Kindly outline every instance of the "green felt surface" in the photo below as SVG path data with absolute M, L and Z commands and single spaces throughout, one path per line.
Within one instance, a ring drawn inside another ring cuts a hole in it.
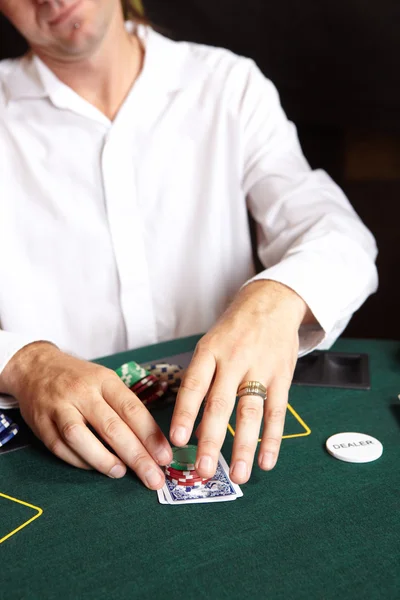
M 129 599 L 188 598 L 313 598 L 327 600 L 341 598 L 396 599 L 400 589 L 399 445 L 400 413 L 397 395 L 400 391 L 400 342 L 340 340 L 333 349 L 351 352 L 369 352 L 372 390 L 360 391 L 292 386 L 289 402 L 312 430 L 309 436 L 283 440 L 279 464 L 271 473 L 263 473 L 256 467 L 250 482 L 242 487 L 244 497 L 233 502 L 173 507 L 160 505 L 155 494 L 144 488 L 132 474 L 121 480 L 112 480 L 93 472 L 80 471 L 58 461 L 38 445 L 0 456 L 0 492 L 43 508 L 43 515 L 0 545 L 1 569 L 1 597 L 38 599 L 57 598 Z M 367 464 L 349 464 L 335 460 L 325 452 L 324 443 L 329 436 L 339 431 L 358 431 L 375 436 L 384 444 L 384 454 L 378 461 Z M 114 368 L 131 358 L 143 362 L 193 349 L 196 339 L 190 338 L 128 353 L 100 361 Z M 0 532 L 13 526 L 19 517 L 11 503 L 0 501 Z M 167 430 L 172 408 L 154 412 L 163 429 Z M 233 439 L 229 432 L 222 452 L 229 462 Z M 297 424 L 288 419 L 287 429 Z

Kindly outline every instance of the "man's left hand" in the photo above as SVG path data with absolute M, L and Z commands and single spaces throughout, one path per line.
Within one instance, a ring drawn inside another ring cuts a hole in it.
M 312 320 L 312 316 L 305 302 L 291 289 L 275 281 L 264 280 L 253 282 L 242 288 L 231 305 L 215 325 L 197 344 L 194 355 L 181 384 L 171 424 L 170 437 L 173 444 L 181 446 L 187 443 L 191 435 L 195 421 L 203 400 L 207 396 L 202 420 L 197 431 L 198 445 L 196 469 L 201 477 L 212 477 L 216 471 L 219 453 L 223 443 L 239 386 L 246 381 L 258 381 L 267 388 L 267 399 L 248 395 L 240 398 L 237 409 L 236 427 L 230 472 L 231 480 L 239 484 L 245 483 L 250 477 L 263 416 L 264 422 L 258 458 L 260 469 L 271 470 L 277 462 L 283 431 L 289 391 L 298 354 L 299 342 L 298 332 L 302 322 Z

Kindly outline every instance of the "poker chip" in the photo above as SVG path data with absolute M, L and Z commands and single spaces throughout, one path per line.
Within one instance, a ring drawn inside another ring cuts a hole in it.
M 122 380 L 138 397 L 146 406 L 151 405 L 158 407 L 175 402 L 175 397 L 165 393 L 168 389 L 175 393 L 177 393 L 181 383 L 184 370 L 181 366 L 167 363 L 159 363 L 142 366 L 134 361 L 131 361 L 120 366 L 116 372 Z
M 2 413 L 0 413 L 0 434 L 4 431 L 12 424 L 12 420 L 7 417 Z
M 205 480 L 207 478 L 200 477 L 196 472 L 195 476 L 184 477 L 177 475 L 174 473 L 172 473 L 166 469 L 165 472 L 166 476 L 170 479 L 190 484 L 192 482 L 201 482 Z
M 200 476 L 194 468 L 194 464 L 196 459 L 197 447 L 194 445 L 189 445 L 182 447 L 172 447 L 173 459 L 171 463 L 165 467 L 165 473 L 166 479 L 174 485 L 189 488 L 193 488 L 200 487 L 208 482 L 210 478 L 204 478 Z
M 184 477 L 189 478 L 198 477 L 197 470 L 180 471 L 167 466 L 165 469 L 166 473 L 170 475 L 175 478 Z
M 147 388 L 159 383 L 158 379 L 153 375 L 149 374 L 149 375 L 143 378 L 130 387 L 131 391 L 138 395 L 142 392 Z
M 181 447 L 176 447 L 172 448 L 173 454 L 173 459 L 167 467 L 175 470 L 182 471 L 191 471 L 195 470 L 195 464 L 197 451 L 197 447 L 194 445 L 188 445 Z
M 129 362 L 124 364 L 115 370 L 117 374 L 126 385 L 130 388 L 140 380 L 150 374 L 147 370 L 133 360 Z
M 170 477 L 166 476 L 167 479 L 176 485 L 181 485 L 187 487 L 194 487 L 199 486 L 204 484 L 209 480 L 207 479 L 202 479 L 204 478 L 193 480 L 187 480 L 177 479 Z
M 17 435 L 19 428 L 15 423 L 11 423 L 1 434 L 0 432 L 0 448 L 3 447 L 3 446 Z
M 196 487 L 200 487 L 204 484 L 203 480 L 202 482 L 198 482 L 186 484 L 175 480 L 170 480 L 174 485 L 189 488 Z
M 170 364 L 166 363 L 159 363 L 157 364 L 149 364 L 144 367 L 147 371 L 155 375 L 159 380 L 167 382 L 169 387 L 172 392 L 177 393 L 181 384 L 182 379 L 184 371 L 183 367 L 179 365 Z
M 351 432 L 343 432 L 331 436 L 326 442 L 326 448 L 329 453 L 337 459 L 347 462 L 354 463 L 366 463 L 379 459 L 383 452 L 383 447 L 380 441 L 373 437 L 366 434 Z
M 145 405 L 156 402 L 157 401 L 164 396 L 167 386 L 164 388 L 161 387 L 162 382 L 159 382 L 154 390 L 152 386 L 139 396 L 142 401 Z

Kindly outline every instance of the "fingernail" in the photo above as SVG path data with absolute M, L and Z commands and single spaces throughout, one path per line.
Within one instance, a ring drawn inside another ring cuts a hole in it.
M 261 462 L 261 466 L 263 469 L 270 470 L 274 467 L 276 460 L 274 455 L 270 452 L 266 452 L 263 456 Z
M 126 471 L 125 467 L 119 464 L 115 464 L 117 465 L 114 465 L 110 471 L 109 470 L 108 476 L 112 478 L 121 478 L 125 475 Z
M 234 465 L 232 471 L 232 475 L 236 478 L 241 480 L 243 479 L 247 479 L 248 477 L 248 471 L 246 462 L 242 460 L 238 460 Z
M 171 436 L 177 444 L 182 444 L 186 443 L 187 439 L 187 430 L 184 426 L 179 426 L 175 428 L 171 434 Z
M 211 473 L 213 470 L 213 461 L 211 457 L 206 455 L 207 456 L 202 456 L 200 460 L 198 465 L 198 469 L 202 470 L 204 472 Z
M 160 472 L 156 469 L 149 469 L 149 470 L 145 472 L 144 477 L 146 483 L 148 487 L 152 488 L 156 487 L 160 484 L 162 480 L 162 476 Z
M 165 465 L 169 463 L 171 459 L 171 456 L 167 449 L 163 448 L 156 454 L 156 456 L 157 462 L 161 465 Z

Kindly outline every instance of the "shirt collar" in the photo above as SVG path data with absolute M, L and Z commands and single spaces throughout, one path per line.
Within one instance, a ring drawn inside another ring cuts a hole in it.
M 186 46 L 168 39 L 146 26 L 140 25 L 137 28 L 137 33 L 145 48 L 145 57 L 142 71 L 138 79 L 142 83 L 151 83 L 158 92 L 173 92 L 184 87 L 191 81 L 200 75 L 200 62 L 197 66 L 191 61 L 186 60 L 188 56 L 188 50 Z M 73 90 L 60 81 L 39 57 L 30 53 L 20 59 L 16 59 L 12 67 L 4 79 L 6 91 L 9 100 L 15 101 L 27 98 L 41 98 L 48 97 L 58 106 L 63 105 L 71 99 L 70 94 L 77 96 Z M 133 24 L 128 23 L 127 27 L 133 30 Z
M 19 59 L 14 59 L 11 68 L 4 77 L 4 85 L 8 100 L 12 101 L 27 98 L 35 98 L 46 97 L 46 91 L 43 86 L 40 76 L 37 70 L 33 55 L 31 53 Z

